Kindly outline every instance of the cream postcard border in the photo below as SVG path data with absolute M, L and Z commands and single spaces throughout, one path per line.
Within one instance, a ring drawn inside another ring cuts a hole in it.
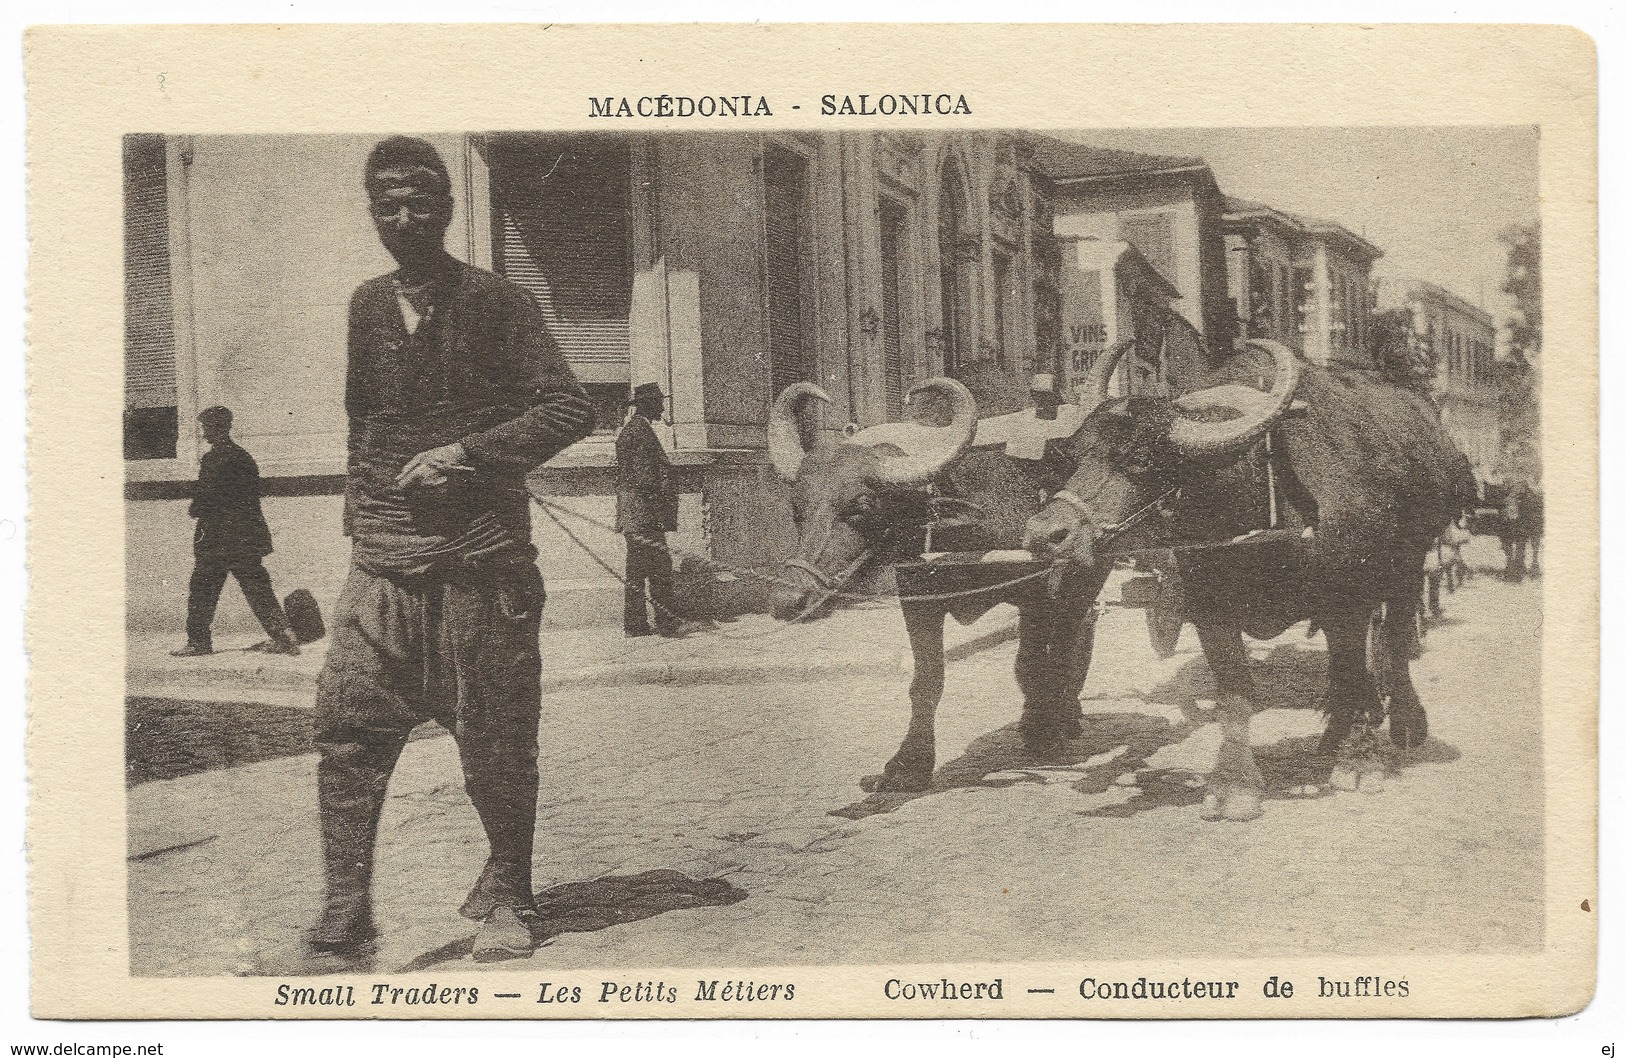
M 820 94 L 932 89 L 966 95 L 975 115 L 910 119 L 923 127 L 1060 129 L 1217 126 L 1538 124 L 1544 244 L 1544 473 L 1549 494 L 1543 658 L 1547 920 L 1544 953 L 1501 957 L 1435 956 L 1423 951 L 1356 958 L 1160 961 L 1157 973 L 1242 978 L 1249 999 L 1224 1006 L 1223 1017 L 1351 1017 L 1349 1008 L 1307 997 L 1285 1012 L 1258 993 L 1267 975 L 1396 972 L 1412 980 L 1412 998 L 1368 1012 L 1377 1017 L 1512 1017 L 1573 1012 L 1589 1002 L 1596 974 L 1596 891 L 1599 644 L 1598 484 L 1597 83 L 1594 44 L 1575 29 L 1533 26 L 667 25 L 44 27 L 28 31 L 30 538 L 29 864 L 34 1015 L 55 1018 L 260 1018 L 277 1016 L 266 979 L 132 979 L 128 972 L 122 724 L 124 664 L 120 136 L 128 131 L 297 133 L 589 128 L 588 96 L 763 94 L 804 104 L 751 121 L 618 119 L 614 130 L 857 130 L 878 124 L 817 115 Z M 730 1010 L 730 1017 L 948 1017 L 989 1014 L 884 1001 L 878 985 L 907 966 L 774 967 L 800 987 L 793 1011 Z M 1077 976 L 1081 966 L 982 964 L 1008 979 Z M 1013 988 L 998 1017 L 1056 1017 L 1057 1009 Z M 531 987 L 539 966 L 478 974 L 481 984 Z M 1188 1017 L 1205 1012 L 1146 1002 L 1109 1017 Z M 455 1017 L 548 1016 L 530 1005 L 457 1010 Z M 974 976 L 975 960 L 927 972 Z M 659 966 L 642 977 L 700 968 Z

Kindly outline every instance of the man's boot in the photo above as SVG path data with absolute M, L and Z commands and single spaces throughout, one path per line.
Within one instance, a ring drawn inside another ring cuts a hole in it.
M 512 745 L 495 747 L 470 739 L 459 748 L 463 751 L 466 787 L 492 849 L 480 877 L 459 911 L 482 922 L 472 950 L 477 961 L 528 956 L 538 942 L 535 933 L 540 924 L 534 904 L 531 871 L 536 811 L 537 774 L 534 758 Z
M 390 747 L 369 747 L 360 743 L 324 744 L 318 770 L 318 794 L 324 862 L 325 890 L 323 914 L 305 938 L 313 951 L 342 954 L 361 951 L 376 938 L 370 891 L 377 828 L 390 770 L 371 758 L 388 754 Z M 388 757 L 391 765 L 399 750 Z

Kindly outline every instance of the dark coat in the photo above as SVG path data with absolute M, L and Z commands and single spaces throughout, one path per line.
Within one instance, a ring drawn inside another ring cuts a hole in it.
M 549 331 L 535 297 L 510 279 L 452 260 L 434 282 L 432 311 L 408 334 L 390 274 L 363 283 L 353 295 L 349 309 L 346 403 L 349 426 L 349 456 L 344 528 L 356 543 L 352 556 L 359 567 L 379 575 L 414 574 L 436 567 L 533 557 L 526 474 L 592 431 L 592 406 Z M 395 483 L 403 467 L 417 453 L 460 442 L 473 472 L 458 472 L 444 489 L 403 492 Z
M 675 478 L 668 456 L 648 419 L 635 413 L 621 430 L 616 440 L 617 486 L 617 525 L 622 533 L 675 531 L 677 527 L 677 494 Z
M 234 442 L 227 440 L 214 446 L 200 458 L 200 471 L 195 493 L 188 512 L 197 522 L 194 533 L 194 555 L 230 561 L 263 557 L 273 552 L 271 536 L 261 508 L 258 467 L 253 458 Z

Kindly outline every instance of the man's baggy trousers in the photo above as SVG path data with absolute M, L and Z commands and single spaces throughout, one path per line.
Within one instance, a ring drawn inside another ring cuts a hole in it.
M 541 575 L 532 563 L 418 578 L 395 579 L 352 568 L 337 608 L 328 656 L 318 683 L 315 725 L 319 751 L 318 796 L 326 877 L 326 900 L 322 919 L 310 939 L 316 944 L 338 947 L 373 937 L 371 886 L 377 829 L 389 779 L 413 726 L 432 718 L 455 735 L 468 795 L 482 823 L 491 851 L 478 885 L 497 905 L 532 908 L 531 868 L 538 784 L 537 760 L 540 699 L 539 625 L 545 598 Z

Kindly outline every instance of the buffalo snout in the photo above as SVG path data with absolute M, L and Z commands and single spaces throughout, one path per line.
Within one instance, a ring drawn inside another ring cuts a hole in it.
M 1094 542 L 1094 534 L 1091 527 L 1068 506 L 1052 505 L 1041 510 L 1027 521 L 1022 545 L 1037 558 L 1047 561 L 1066 560 L 1088 565 L 1093 565 L 1092 546 Z

